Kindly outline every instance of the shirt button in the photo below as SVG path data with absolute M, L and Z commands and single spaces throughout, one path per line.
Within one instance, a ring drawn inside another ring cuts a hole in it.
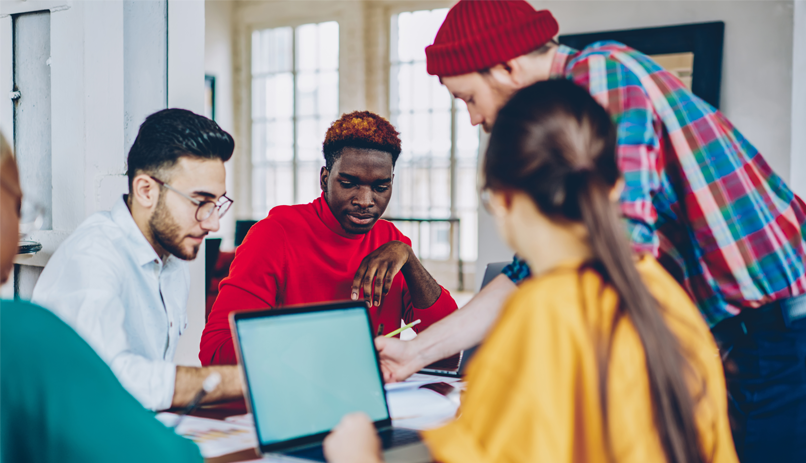
M 173 325 L 171 321 L 170 323 L 170 327 L 174 326 Z

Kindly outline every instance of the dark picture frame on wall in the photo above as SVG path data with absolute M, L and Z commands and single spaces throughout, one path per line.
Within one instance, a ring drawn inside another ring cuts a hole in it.
M 580 50 L 595 42 L 609 40 L 620 42 L 647 55 L 693 54 L 693 64 L 690 71 L 692 92 L 714 107 L 719 108 L 725 22 L 712 22 L 626 30 L 618 30 L 559 36 L 559 43 Z
M 215 104 L 216 98 L 216 78 L 212 75 L 205 75 L 205 79 L 204 116 L 214 121 L 216 120 L 216 108 Z

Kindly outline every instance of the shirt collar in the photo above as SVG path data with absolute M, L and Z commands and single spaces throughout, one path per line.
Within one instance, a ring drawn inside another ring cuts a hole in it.
M 569 60 L 579 53 L 578 51 L 565 45 L 559 45 L 552 62 L 550 72 L 550 79 L 562 79 L 566 78 L 566 68 Z
M 121 228 L 128 239 L 129 251 L 132 255 L 137 263 L 141 266 L 155 261 L 159 263 L 160 259 L 153 247 L 136 224 L 126 203 L 126 195 L 122 195 L 112 208 L 111 213 L 112 220 Z M 170 256 L 166 261 L 170 260 Z
M 324 192 L 321 196 L 312 203 L 313 204 L 318 216 L 327 227 L 336 234 L 345 238 L 357 240 L 363 238 L 364 234 L 353 234 L 346 231 L 344 229 L 335 217 L 332 212 L 324 197 Z

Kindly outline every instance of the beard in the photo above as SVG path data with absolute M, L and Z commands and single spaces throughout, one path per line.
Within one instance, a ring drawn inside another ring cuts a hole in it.
M 199 250 L 199 245 L 194 246 L 190 252 L 186 250 L 180 245 L 185 237 L 182 233 L 180 228 L 164 203 L 164 199 L 165 195 L 160 195 L 157 207 L 154 213 L 149 220 L 149 226 L 152 234 L 155 240 L 164 250 L 180 259 L 189 261 L 195 259 Z

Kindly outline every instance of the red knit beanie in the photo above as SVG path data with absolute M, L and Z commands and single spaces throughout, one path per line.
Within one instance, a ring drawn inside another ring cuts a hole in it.
M 465 74 L 486 69 L 537 49 L 553 38 L 559 31 L 558 23 L 548 10 L 536 11 L 526 0 L 461 0 L 451 8 L 439 30 L 433 44 L 425 48 L 428 74 L 444 77 Z

